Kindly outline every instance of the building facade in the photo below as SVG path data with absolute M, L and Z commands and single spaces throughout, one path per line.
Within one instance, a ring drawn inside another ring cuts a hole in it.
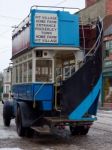
M 112 108 L 112 25 L 110 25 L 104 33 L 104 51 L 103 55 L 104 53 L 103 58 L 104 58 L 103 65 L 103 84 L 102 97 L 103 103 L 105 107 L 109 107 Z
M 102 65 L 103 71 L 102 94 L 101 100 L 102 102 L 102 106 L 110 108 L 112 108 L 112 1 L 110 0 L 85 0 L 86 7 L 82 10 L 79 12 L 82 20 L 83 24 L 91 24 L 89 23 L 96 21 L 99 16 L 103 19 L 104 29 L 103 46 L 103 67 Z
M 7 67 L 9 68 L 4 69 L 3 74 L 3 90 L 2 99 L 11 99 L 11 92 L 12 78 L 12 67 Z
M 86 6 L 83 10 L 80 11 L 80 13 L 81 19 L 84 24 L 91 23 L 92 21 L 94 22 L 97 18 L 98 17 L 100 16 L 103 20 L 104 26 L 104 30 L 105 30 L 111 25 L 112 19 L 112 1 L 108 0 L 85 0 Z
M 96 3 L 97 0 L 85 0 L 85 6 L 88 7 Z
M 1 98 L 3 90 L 3 75 L 1 71 L 0 74 L 0 101 L 1 99 Z

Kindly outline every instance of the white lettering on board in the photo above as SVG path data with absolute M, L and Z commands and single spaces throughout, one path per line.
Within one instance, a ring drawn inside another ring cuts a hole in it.
M 35 16 L 35 42 L 38 43 L 58 43 L 58 19 L 57 14 L 43 13 L 36 13 Z

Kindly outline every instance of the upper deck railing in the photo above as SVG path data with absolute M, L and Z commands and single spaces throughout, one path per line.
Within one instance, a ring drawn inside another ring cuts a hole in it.
M 30 25 L 30 14 L 17 26 L 15 26 L 15 28 L 12 32 L 12 37 L 13 37 L 19 32 L 20 32 Z M 31 13 L 31 10 L 36 9 L 43 8 L 45 11 L 47 7 L 48 8 L 51 9 L 49 10 L 54 9 L 63 11 L 68 10 L 76 10 L 80 11 L 80 9 L 79 8 L 65 7 L 50 6 L 39 6 L 35 5 L 31 7 L 30 11 Z

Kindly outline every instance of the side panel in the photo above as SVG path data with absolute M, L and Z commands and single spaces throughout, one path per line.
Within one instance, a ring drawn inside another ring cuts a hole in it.
M 34 99 L 39 102 L 40 109 L 43 110 L 48 111 L 52 110 L 54 97 L 54 88 L 52 84 L 35 84 L 33 85 L 34 91 Z
M 80 46 L 79 45 L 79 16 L 77 15 L 71 15 L 67 13 L 61 12 L 59 12 L 59 44 L 62 45 L 60 44 L 66 45 L 70 45 L 68 46 L 72 45 L 76 47 Z
M 25 28 L 21 31 L 21 28 L 19 32 L 18 30 L 17 36 L 16 34 L 12 39 L 12 57 L 17 54 L 24 50 L 29 48 L 30 46 L 30 26 L 29 26 Z
M 32 101 L 33 99 L 33 85 L 31 84 L 15 84 L 17 85 L 13 85 L 12 90 L 14 98 L 13 96 L 13 98 L 17 100 L 21 100 Z
M 54 95 L 53 85 L 51 84 L 34 84 L 33 86 L 34 90 L 34 94 L 35 100 L 39 101 L 43 101 L 44 100 L 48 101 L 53 99 Z
M 39 109 L 42 110 L 52 110 L 52 106 L 54 98 L 54 88 L 53 84 L 45 84 L 35 83 L 33 84 L 23 84 L 13 85 L 12 90 L 13 94 L 13 98 L 18 101 L 24 101 L 28 102 L 28 101 L 32 102 L 35 101 L 39 103 Z

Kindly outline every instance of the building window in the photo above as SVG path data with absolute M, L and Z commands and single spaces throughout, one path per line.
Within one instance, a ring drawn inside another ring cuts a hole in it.
M 109 50 L 105 50 L 105 57 L 109 57 Z
M 112 40 L 110 41 L 106 41 L 106 50 L 108 50 L 112 49 Z
M 105 44 L 104 59 L 109 59 L 109 55 L 110 57 L 112 54 L 112 40 L 108 41 L 106 41 Z
M 105 97 L 104 102 L 107 103 L 112 103 L 112 78 L 111 77 L 107 77 L 105 78 L 104 79 L 104 95 Z

